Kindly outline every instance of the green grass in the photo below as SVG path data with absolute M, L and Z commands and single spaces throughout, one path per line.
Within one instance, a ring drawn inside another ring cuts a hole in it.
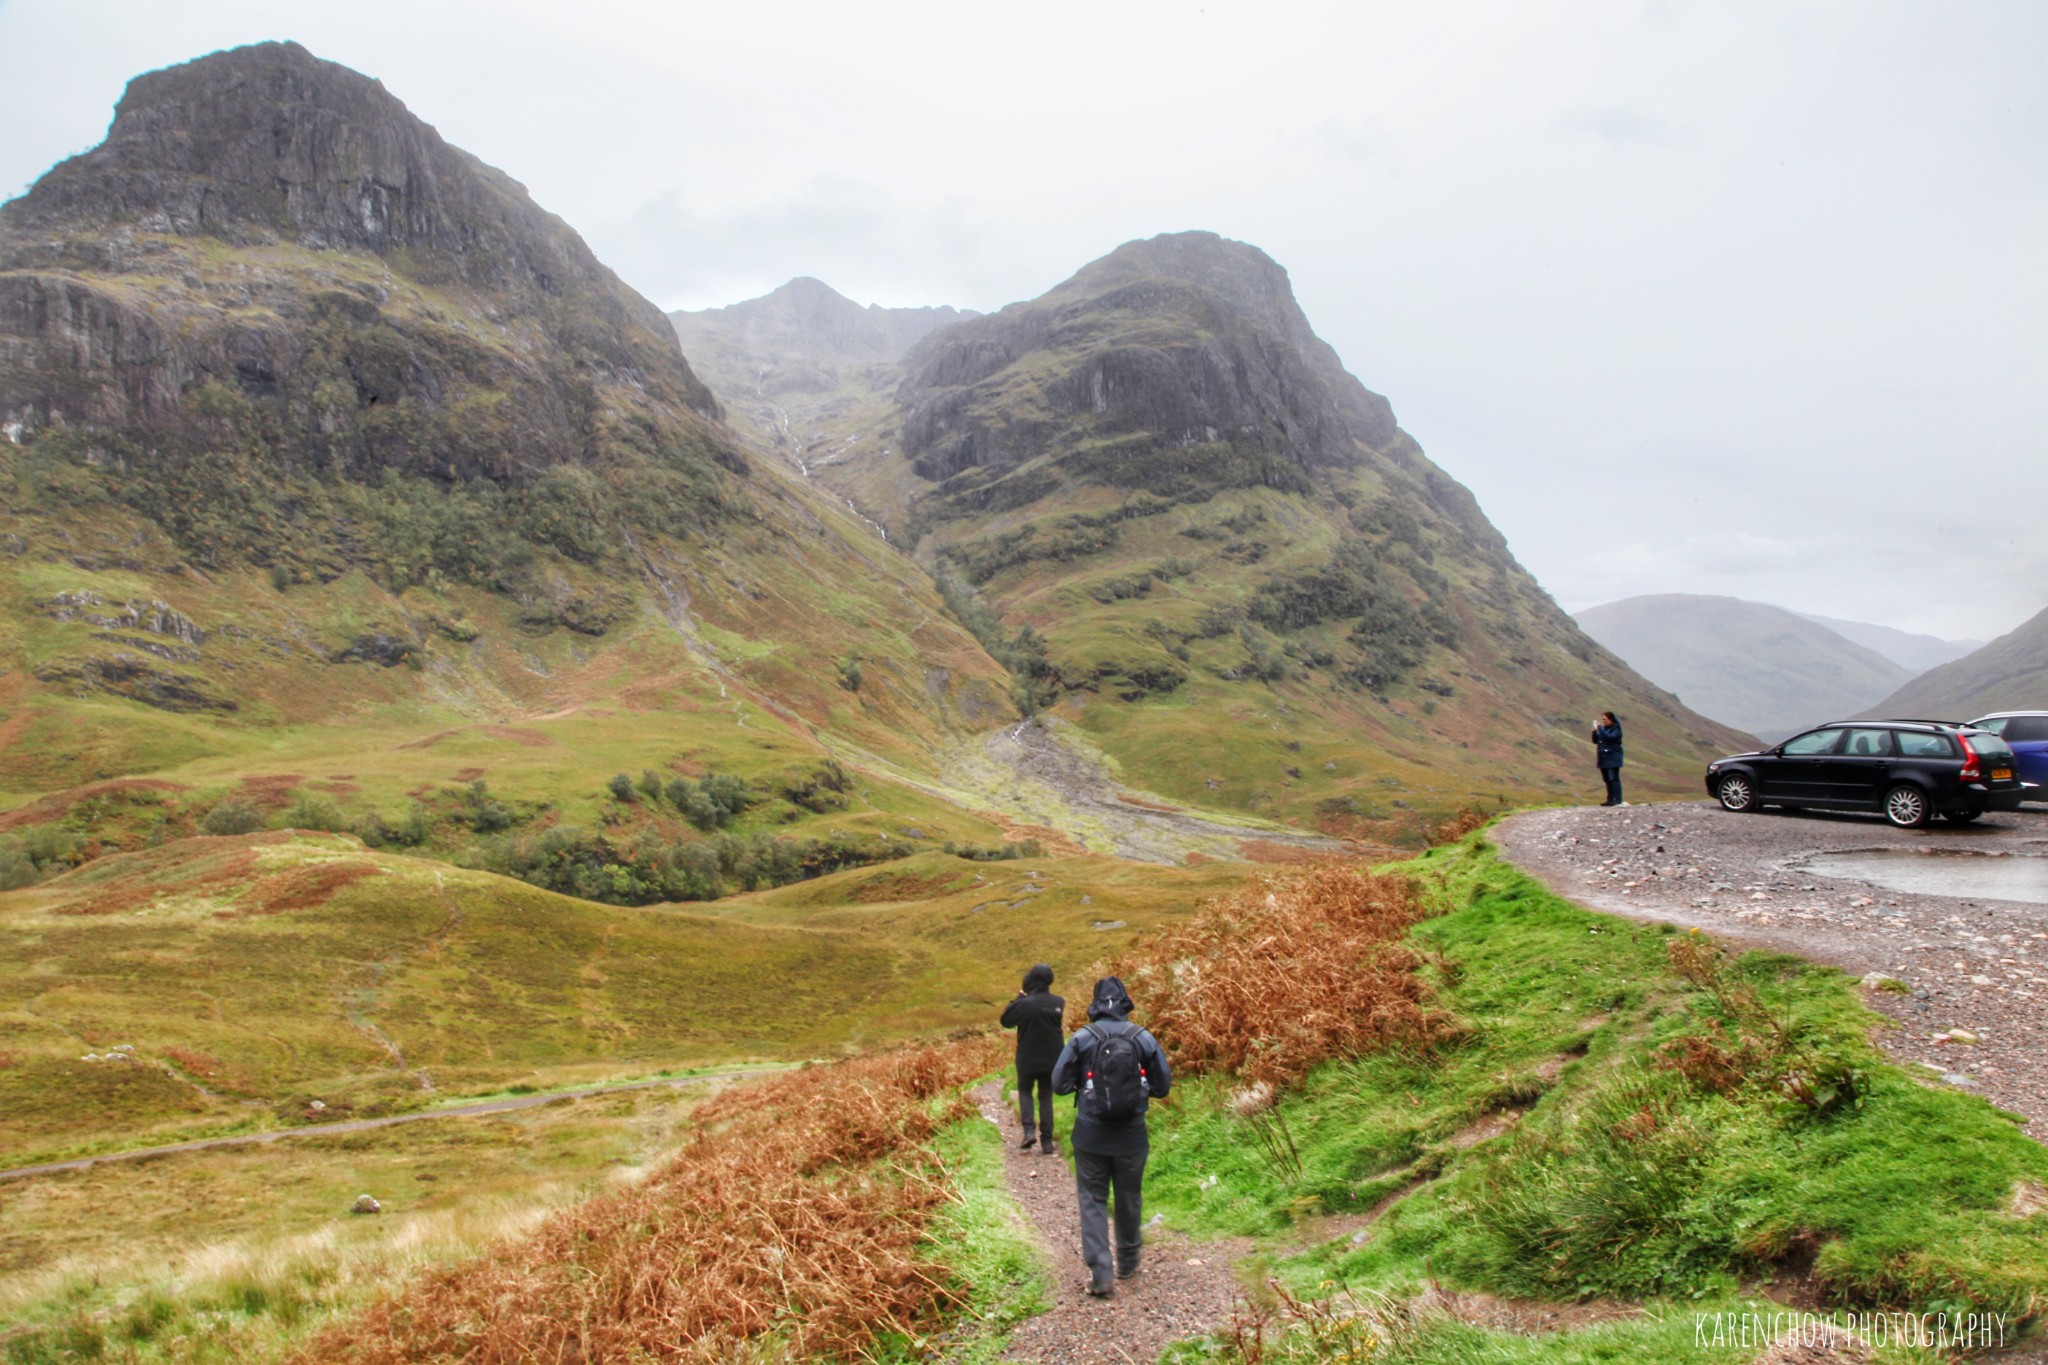
M 358 1306 L 422 1267 L 476 1254 L 500 1237 L 513 1236 L 547 1213 L 631 1178 L 680 1141 L 707 1087 L 626 1092 L 481 1119 L 461 1119 L 278 1145 L 233 1148 L 101 1167 L 60 1177 L 0 1184 L 0 1323 L 0 1363 L 31 1365 L 100 1358 L 204 1365 L 274 1357 L 331 1316 Z M 352 1217 L 347 1209 L 364 1192 L 383 1202 L 379 1217 Z
M 1723 1017 L 1715 998 L 1671 971 L 1669 929 L 1592 914 L 1551 895 L 1476 843 L 1437 851 L 1410 865 L 1446 912 L 1419 927 L 1415 937 L 1440 964 L 1442 999 L 1470 1028 L 1467 1038 L 1430 1059 L 1385 1055 L 1325 1065 L 1277 1111 L 1299 1154 L 1299 1171 L 1270 1157 L 1247 1123 L 1226 1110 L 1227 1082 L 1189 1081 L 1156 1120 L 1147 1199 L 1196 1235 L 1245 1234 L 1268 1238 L 1268 1270 L 1305 1293 L 1339 1284 L 1406 1295 L 1433 1281 L 1527 1300 L 1624 1299 L 1681 1308 L 1730 1304 L 1757 1285 L 1797 1283 L 1829 1304 L 2028 1317 L 2048 1295 L 2048 1216 L 2013 1217 L 2007 1205 L 2023 1182 L 2048 1182 L 2048 1153 L 1982 1099 L 1925 1083 L 1885 1061 L 1866 1038 L 1881 1023 L 1838 972 L 1782 957 L 1752 953 L 1731 968 L 1730 986 L 1748 985 L 1789 1029 L 1793 1057 L 1843 1060 L 1866 1075 L 1862 1105 L 1808 1113 L 1765 1079 L 1725 1096 L 1702 1092 L 1658 1062 L 1663 1045 Z M 1358 1213 L 1394 1200 L 1370 1227 L 1298 1254 L 1289 1243 L 1304 1218 Z M 1590 1342 L 1518 1348 L 1501 1359 L 1603 1359 Z M 1618 1353 L 1647 1348 L 1640 1326 L 1603 1328 Z
M 1050 1307 L 1051 1289 L 1046 1264 L 1025 1215 L 1007 1189 L 1000 1130 L 977 1116 L 954 1125 L 940 1133 L 936 1145 L 958 1199 L 936 1218 L 927 1248 L 932 1259 L 953 1268 L 968 1296 L 964 1307 L 950 1318 L 942 1336 L 892 1342 L 878 1358 L 886 1362 L 928 1361 L 935 1350 L 957 1365 L 983 1365 L 1000 1359 L 1008 1343 L 1010 1327 Z

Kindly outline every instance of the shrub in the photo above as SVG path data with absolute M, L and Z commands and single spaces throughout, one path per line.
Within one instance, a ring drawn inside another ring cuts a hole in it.
M 216 804 L 201 821 L 201 830 L 208 835 L 236 835 L 250 833 L 264 828 L 264 820 L 259 811 L 249 802 L 231 798 Z
M 1426 914 L 1415 881 L 1404 876 L 1328 867 L 1266 882 L 1213 903 L 1191 923 L 1158 936 L 1141 957 L 1116 964 L 1177 1066 L 1192 1075 L 1218 1071 L 1280 1087 L 1297 1081 L 1320 1061 L 1392 1047 L 1424 1048 L 1451 1034 L 1450 1017 L 1430 1006 L 1430 988 L 1417 971 L 1422 961 L 1402 938 Z
M 626 773 L 616 773 L 609 781 L 608 789 L 613 798 L 622 803 L 635 803 L 638 799 L 638 793 L 632 780 Z
M 348 829 L 348 821 L 334 802 L 324 797 L 301 793 L 284 814 L 285 825 L 289 828 L 336 832 Z
M 940 1129 L 975 1113 L 960 1088 L 998 1063 L 998 1047 L 985 1038 L 882 1054 L 834 1066 L 808 1068 L 731 1089 L 698 1110 L 688 1145 L 644 1183 L 555 1213 L 533 1236 L 467 1263 L 428 1272 L 352 1321 L 329 1328 L 294 1357 L 298 1365 L 342 1359 L 373 1365 L 458 1360 L 474 1365 L 550 1360 L 760 1360 L 766 1340 L 797 1358 L 872 1359 L 885 1335 L 913 1333 L 963 1300 L 957 1276 L 923 1250 L 928 1227 L 952 1196 L 931 1140 Z

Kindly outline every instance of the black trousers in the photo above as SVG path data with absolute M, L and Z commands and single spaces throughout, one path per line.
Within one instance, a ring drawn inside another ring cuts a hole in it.
M 1601 767 L 1600 771 L 1605 784 L 1607 805 L 1618 805 L 1623 801 L 1620 768 Z
M 1037 1137 L 1042 1146 L 1049 1150 L 1054 1144 L 1054 1113 L 1050 1072 L 1028 1074 L 1020 1069 L 1017 1077 L 1020 1120 L 1024 1135 L 1028 1141 L 1034 1131 L 1033 1108 L 1033 1096 L 1036 1091 L 1037 1123 Z
M 1148 1152 L 1104 1156 L 1075 1149 L 1073 1155 L 1084 1257 L 1095 1289 L 1107 1289 L 1113 1285 L 1112 1275 L 1129 1275 L 1138 1270 L 1142 1246 L 1142 1180 Z M 1114 1197 L 1115 1254 L 1112 1262 L 1109 1234 L 1109 1202 Z

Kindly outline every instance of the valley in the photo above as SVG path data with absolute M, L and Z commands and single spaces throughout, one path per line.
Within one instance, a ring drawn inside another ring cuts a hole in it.
M 103 140 L 0 209 L 0 1363 L 185 1362 L 603 1359 L 994 1360 L 1056 1292 L 978 1107 L 1002 1092 L 992 1022 L 1028 963 L 1054 963 L 1071 1000 L 1101 971 L 1129 975 L 1191 1082 L 1160 1115 L 1156 1202 L 1178 1234 L 1227 1240 L 1238 1268 L 1187 1276 L 1292 1353 L 1255 1357 L 1214 1312 L 1153 1342 L 1176 1361 L 1297 1359 L 1318 1324 L 1386 1329 L 1388 1360 L 1436 1360 L 1447 1339 L 1529 1360 L 1747 1357 L 1683 1348 L 1677 1304 L 1743 1307 L 1812 1291 L 1815 1303 L 2035 1314 L 2047 1291 L 2041 1149 L 1989 1105 L 1898 1071 L 1867 1038 L 1879 1016 L 1830 973 L 1582 910 L 1493 850 L 1592 792 L 1591 718 L 1623 712 L 1632 800 L 1696 799 L 1702 763 L 1751 742 L 1646 678 L 1562 612 L 1478 504 L 1315 333 L 1284 268 L 1255 246 L 1197 230 L 1124 242 L 1043 294 L 996 310 L 860 307 L 808 276 L 733 306 L 663 315 L 509 175 L 445 141 L 378 81 L 290 43 L 258 43 L 136 77 Z M 1610 1335 L 1506 1330 L 1417 1308 L 1440 1274 L 1514 1311 L 1595 1295 L 1648 1307 Z M 1926 676 L 1967 697 L 2027 672 L 2034 624 Z M 1303 1306 L 1340 1280 L 1377 1306 L 1332 1317 Z M 1060 1359 L 1061 1314 L 1014 1339 Z M 1871 1184 L 1931 1212 L 1916 1232 Z

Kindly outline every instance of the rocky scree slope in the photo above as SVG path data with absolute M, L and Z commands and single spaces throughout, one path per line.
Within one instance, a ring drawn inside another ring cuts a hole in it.
M 913 752 L 1010 714 L 1000 670 L 944 613 L 923 574 L 892 559 L 854 518 L 746 455 L 680 351 L 669 323 L 512 179 L 449 144 L 374 80 L 285 42 L 223 52 L 133 80 L 103 144 L 54 168 L 0 214 L 0 648 L 16 667 L 0 683 L 0 723 L 10 727 L 0 795 L 153 769 L 216 745 L 168 712 L 256 722 L 320 722 L 395 701 L 506 715 L 540 712 L 666 680 L 700 702 L 752 695 L 799 738 L 832 728 L 874 748 Z M 101 702 L 91 723 L 126 737 L 57 753 L 71 702 Z M 829 664 L 866 658 L 857 688 Z
M 859 429 L 833 432 L 831 459 L 812 469 L 930 565 L 956 610 L 1027 682 L 1023 700 L 1072 712 L 1137 783 L 1184 798 L 1369 835 L 1472 800 L 1558 792 L 1580 781 L 1590 718 L 1610 705 L 1628 716 L 1638 776 L 1688 786 L 1702 757 L 1744 738 L 1686 710 L 1583 635 L 1518 564 L 1468 491 L 1429 461 L 1396 422 L 1389 402 L 1357 382 L 1309 326 L 1282 268 L 1256 248 L 1197 231 L 1127 243 L 1039 298 L 933 330 L 905 355 L 892 413 L 871 404 Z

